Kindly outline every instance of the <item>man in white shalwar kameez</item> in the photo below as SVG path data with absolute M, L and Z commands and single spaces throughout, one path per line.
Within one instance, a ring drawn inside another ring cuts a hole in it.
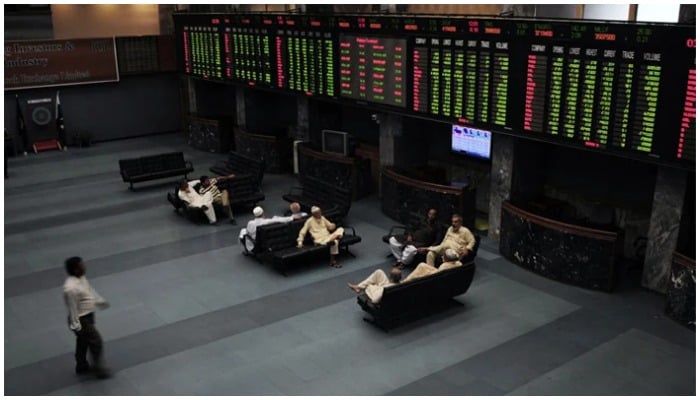
M 178 197 L 183 201 L 187 203 L 189 207 L 200 208 L 203 210 L 211 225 L 216 223 L 216 217 L 214 208 L 212 203 L 213 199 L 211 193 L 207 193 L 202 196 L 198 193 L 189 185 L 187 181 L 183 181 L 178 192 Z
M 250 239 L 245 237 L 247 235 L 255 241 L 256 235 L 257 227 L 274 223 L 287 223 L 302 217 L 294 215 L 287 217 L 274 216 L 270 218 L 265 217 L 263 207 L 254 207 L 253 214 L 255 218 L 247 223 L 246 228 L 241 229 L 239 236 L 240 239 L 245 238 L 245 247 L 250 253 L 254 248 L 254 244 Z

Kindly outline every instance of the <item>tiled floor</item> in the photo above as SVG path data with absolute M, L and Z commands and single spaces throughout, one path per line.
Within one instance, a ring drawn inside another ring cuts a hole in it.
M 345 282 L 360 280 L 377 267 L 387 267 L 387 250 L 379 239 L 394 222 L 381 214 L 376 196 L 354 202 L 347 223 L 355 227 L 364 240 L 353 249 L 358 258 L 343 258 L 344 268 L 336 271 L 321 264 L 298 270 L 286 277 L 242 255 L 236 234 L 249 215 L 237 214 L 239 225 L 196 226 L 175 215 L 164 197 L 173 182 L 146 184 L 131 193 L 118 174 L 117 159 L 152 153 L 181 150 L 193 161 L 198 177 L 220 156 L 192 150 L 179 135 L 165 135 L 102 144 L 89 148 L 9 159 L 10 177 L 5 184 L 5 394 L 179 395 L 358 395 L 367 394 L 438 395 L 695 394 L 695 334 L 663 316 L 664 297 L 639 289 L 625 289 L 613 294 L 593 292 L 553 282 L 512 265 L 498 254 L 497 243 L 484 237 L 477 261 L 477 275 L 468 293 L 458 298 L 465 306 L 384 333 L 361 321 L 363 316 Z M 96 316 L 106 344 L 106 360 L 116 373 L 111 380 L 99 381 L 73 376 L 73 338 L 66 326 L 61 291 L 64 259 L 76 254 L 85 258 L 91 282 L 113 305 Z M 296 182 L 292 176 L 266 175 L 263 184 L 267 214 L 284 213 L 282 194 Z

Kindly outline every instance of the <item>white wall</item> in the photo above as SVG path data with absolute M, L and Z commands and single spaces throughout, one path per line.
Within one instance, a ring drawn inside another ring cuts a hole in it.
M 584 19 L 611 20 L 628 21 L 630 4 L 584 4 Z
M 159 8 L 158 4 L 51 4 L 54 39 L 83 38 L 122 36 L 155 35 L 160 34 Z
M 680 4 L 666 3 L 662 4 L 639 4 L 637 11 L 637 21 L 644 22 L 669 22 L 673 23 L 678 22 L 680 10 Z

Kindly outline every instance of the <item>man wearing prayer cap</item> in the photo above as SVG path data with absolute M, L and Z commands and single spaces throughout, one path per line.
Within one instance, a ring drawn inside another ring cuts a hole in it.
M 312 237 L 315 245 L 325 245 L 330 244 L 330 265 L 336 268 L 340 268 L 341 264 L 337 262 L 336 257 L 339 252 L 339 247 L 338 240 L 343 237 L 344 231 L 343 227 L 338 227 L 323 216 L 320 207 L 314 205 L 311 209 L 311 218 L 308 218 L 301 230 L 297 239 L 297 247 L 302 248 L 304 239 L 308 231 Z

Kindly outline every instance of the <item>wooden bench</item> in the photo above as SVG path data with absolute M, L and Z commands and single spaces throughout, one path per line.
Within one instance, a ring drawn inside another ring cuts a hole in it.
M 183 152 L 175 152 L 128 159 L 123 159 L 119 160 L 120 171 L 123 181 L 130 184 L 129 188 L 133 191 L 133 184 L 135 183 L 166 178 L 176 176 L 181 176 L 185 177 L 194 170 L 191 162 L 185 161 Z

